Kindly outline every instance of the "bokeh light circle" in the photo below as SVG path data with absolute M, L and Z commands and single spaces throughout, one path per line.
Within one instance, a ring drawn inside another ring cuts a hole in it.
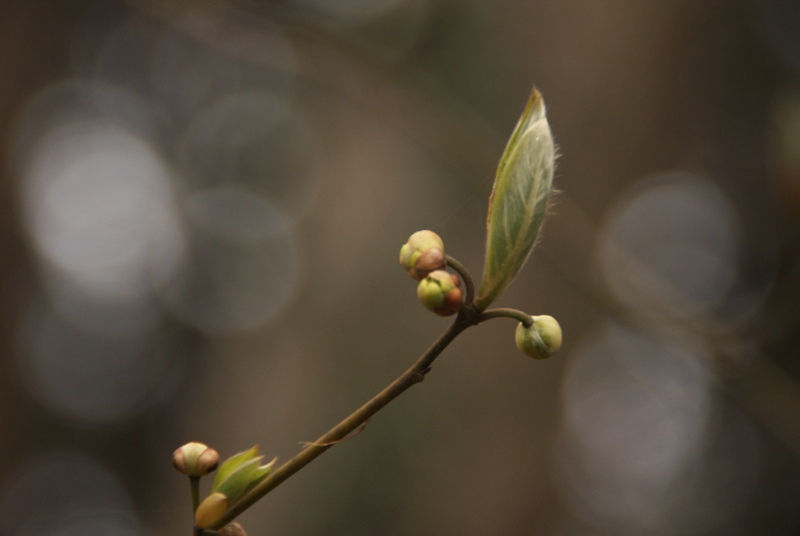
M 108 424 L 122 422 L 146 411 L 161 400 L 157 395 L 170 362 L 154 348 L 154 341 L 148 332 L 123 330 L 100 333 L 85 330 L 71 322 L 43 300 L 32 303 L 21 327 L 16 355 L 17 367 L 22 383 L 36 400 L 55 414 L 77 423 L 92 424 Z
M 598 264 L 607 287 L 616 299 L 637 312 L 650 315 L 667 314 L 673 316 L 686 317 L 713 310 L 732 288 L 737 277 L 740 251 L 740 221 L 726 196 L 711 182 L 698 176 L 680 172 L 671 172 L 645 179 L 621 197 L 620 201 L 610 209 L 601 228 L 597 250 Z
M 300 274 L 299 251 L 294 230 L 278 207 L 265 198 L 238 186 L 231 185 L 204 189 L 187 196 L 184 206 L 185 233 L 188 238 L 187 262 L 179 276 L 165 279 L 160 286 L 160 295 L 171 311 L 188 323 L 208 332 L 222 332 L 252 328 L 261 325 L 283 309 L 296 289 Z
M 559 442 L 557 478 L 565 498 L 571 509 L 581 517 L 606 525 L 620 524 L 641 529 L 659 524 L 685 490 L 682 478 L 705 446 L 706 428 L 712 406 L 710 378 L 703 364 L 709 355 L 702 345 L 670 340 L 656 340 L 615 325 L 609 325 L 585 341 L 573 355 L 563 386 L 563 413 L 561 438 Z
M 87 119 L 74 121 L 49 131 L 32 151 L 22 176 L 23 205 L 27 227 L 39 252 L 62 271 L 83 286 L 102 294 L 138 296 L 149 291 L 147 268 L 152 262 L 153 241 L 157 239 L 163 226 L 170 224 L 170 194 L 167 168 L 147 144 L 123 129 L 109 122 Z
M 105 467 L 92 458 L 82 454 L 66 451 L 58 451 L 36 457 L 13 469 L 6 477 L 0 489 L 0 525 L 4 534 L 19 536 L 137 536 L 142 533 L 134 505 L 121 481 Z
M 268 91 L 251 90 L 228 94 L 216 100 L 195 115 L 185 128 L 179 142 L 177 166 L 191 190 L 232 182 L 243 185 L 267 198 L 272 203 L 280 207 L 284 215 L 293 220 L 304 214 L 313 200 L 322 176 L 322 168 L 316 136 L 298 111 L 283 99 Z

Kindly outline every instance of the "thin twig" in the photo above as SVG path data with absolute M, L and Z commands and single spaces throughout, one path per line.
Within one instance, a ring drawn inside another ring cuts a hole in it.
M 217 529 L 229 523 L 264 496 L 364 423 L 376 413 L 410 387 L 422 381 L 436 358 L 462 331 L 477 323 L 477 316 L 471 307 L 463 307 L 456 319 L 444 333 L 423 353 L 414 365 L 369 401 L 326 433 L 273 472 L 257 485 L 246 493 L 229 507 L 226 513 L 211 529 Z
M 199 484 L 200 476 L 189 476 L 190 483 L 190 487 L 192 502 L 192 512 L 193 517 L 198 507 L 200 502 L 199 489 Z
M 519 310 L 510 308 L 493 308 L 495 309 L 490 309 L 483 312 L 479 315 L 477 322 L 480 323 L 493 318 L 499 318 L 506 317 L 518 320 L 526 327 L 530 327 L 533 323 L 533 319 L 531 315 Z
M 474 283 L 467 269 L 457 260 L 447 254 L 446 259 L 447 265 L 454 269 L 458 273 L 462 280 L 463 280 L 466 292 L 465 296 L 464 303 L 468 305 L 472 304 L 474 299 Z

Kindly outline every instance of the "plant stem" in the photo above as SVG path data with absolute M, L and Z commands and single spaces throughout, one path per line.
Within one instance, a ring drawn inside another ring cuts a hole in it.
M 474 283 L 467 269 L 456 259 L 448 255 L 446 257 L 447 265 L 454 269 L 462 279 L 466 290 L 464 302 L 466 304 L 472 304 L 474 297 Z
M 437 357 L 462 331 L 478 323 L 478 315 L 471 307 L 463 306 L 456 319 L 444 333 L 431 345 L 409 369 L 369 401 L 314 442 L 308 445 L 295 456 L 273 472 L 229 507 L 225 515 L 211 528 L 216 529 L 229 523 L 264 496 L 331 447 L 349 435 L 385 406 L 413 385 L 421 382 L 429 371 L 432 364 Z
M 195 514 L 200 502 L 199 488 L 200 476 L 189 476 L 191 494 L 192 502 L 192 516 L 193 522 Z M 193 523 L 193 536 L 202 536 L 204 530 L 196 528 Z
M 495 318 L 507 317 L 519 320 L 525 327 L 530 327 L 533 323 L 532 316 L 522 311 L 510 308 L 496 308 L 487 310 L 481 313 L 477 320 L 479 323 Z
M 199 486 L 200 476 L 189 476 L 191 493 L 192 503 L 192 512 L 193 517 L 198 507 L 200 502 L 199 491 Z

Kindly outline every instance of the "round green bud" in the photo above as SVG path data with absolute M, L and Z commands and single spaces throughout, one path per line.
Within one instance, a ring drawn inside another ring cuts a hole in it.
M 202 443 L 196 442 L 190 442 L 175 450 L 173 454 L 172 462 L 174 467 L 182 473 L 192 477 L 200 477 L 208 474 L 215 470 L 219 462 L 219 454 L 213 449 Z
M 521 323 L 517 326 L 515 334 L 515 340 L 517 348 L 523 353 L 528 356 L 537 359 L 546 359 L 555 353 L 560 349 L 562 342 L 562 331 L 560 326 L 556 319 L 548 315 L 541 315 L 539 316 L 532 316 L 533 323 L 530 327 L 526 327 Z
M 227 510 L 228 503 L 228 499 L 223 493 L 215 492 L 206 497 L 199 505 L 195 513 L 195 526 L 200 529 L 205 529 L 211 527 L 220 520 Z
M 436 270 L 420 281 L 417 291 L 418 298 L 428 309 L 441 316 L 448 316 L 457 312 L 462 304 L 462 293 L 458 276 L 444 270 Z
M 446 265 L 443 240 L 434 232 L 427 230 L 423 230 L 412 234 L 406 243 L 401 247 L 399 261 L 409 276 L 418 281 L 424 278 L 432 271 L 444 269 Z

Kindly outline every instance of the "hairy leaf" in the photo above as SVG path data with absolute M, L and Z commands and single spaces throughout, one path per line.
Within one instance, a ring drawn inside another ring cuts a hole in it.
M 534 246 L 544 219 L 552 183 L 554 168 L 554 145 L 545 113 L 544 102 L 539 92 L 534 88 L 531 95 L 501 158 L 489 202 L 485 264 L 476 304 L 479 310 L 484 310 L 514 279 L 528 258 Z

